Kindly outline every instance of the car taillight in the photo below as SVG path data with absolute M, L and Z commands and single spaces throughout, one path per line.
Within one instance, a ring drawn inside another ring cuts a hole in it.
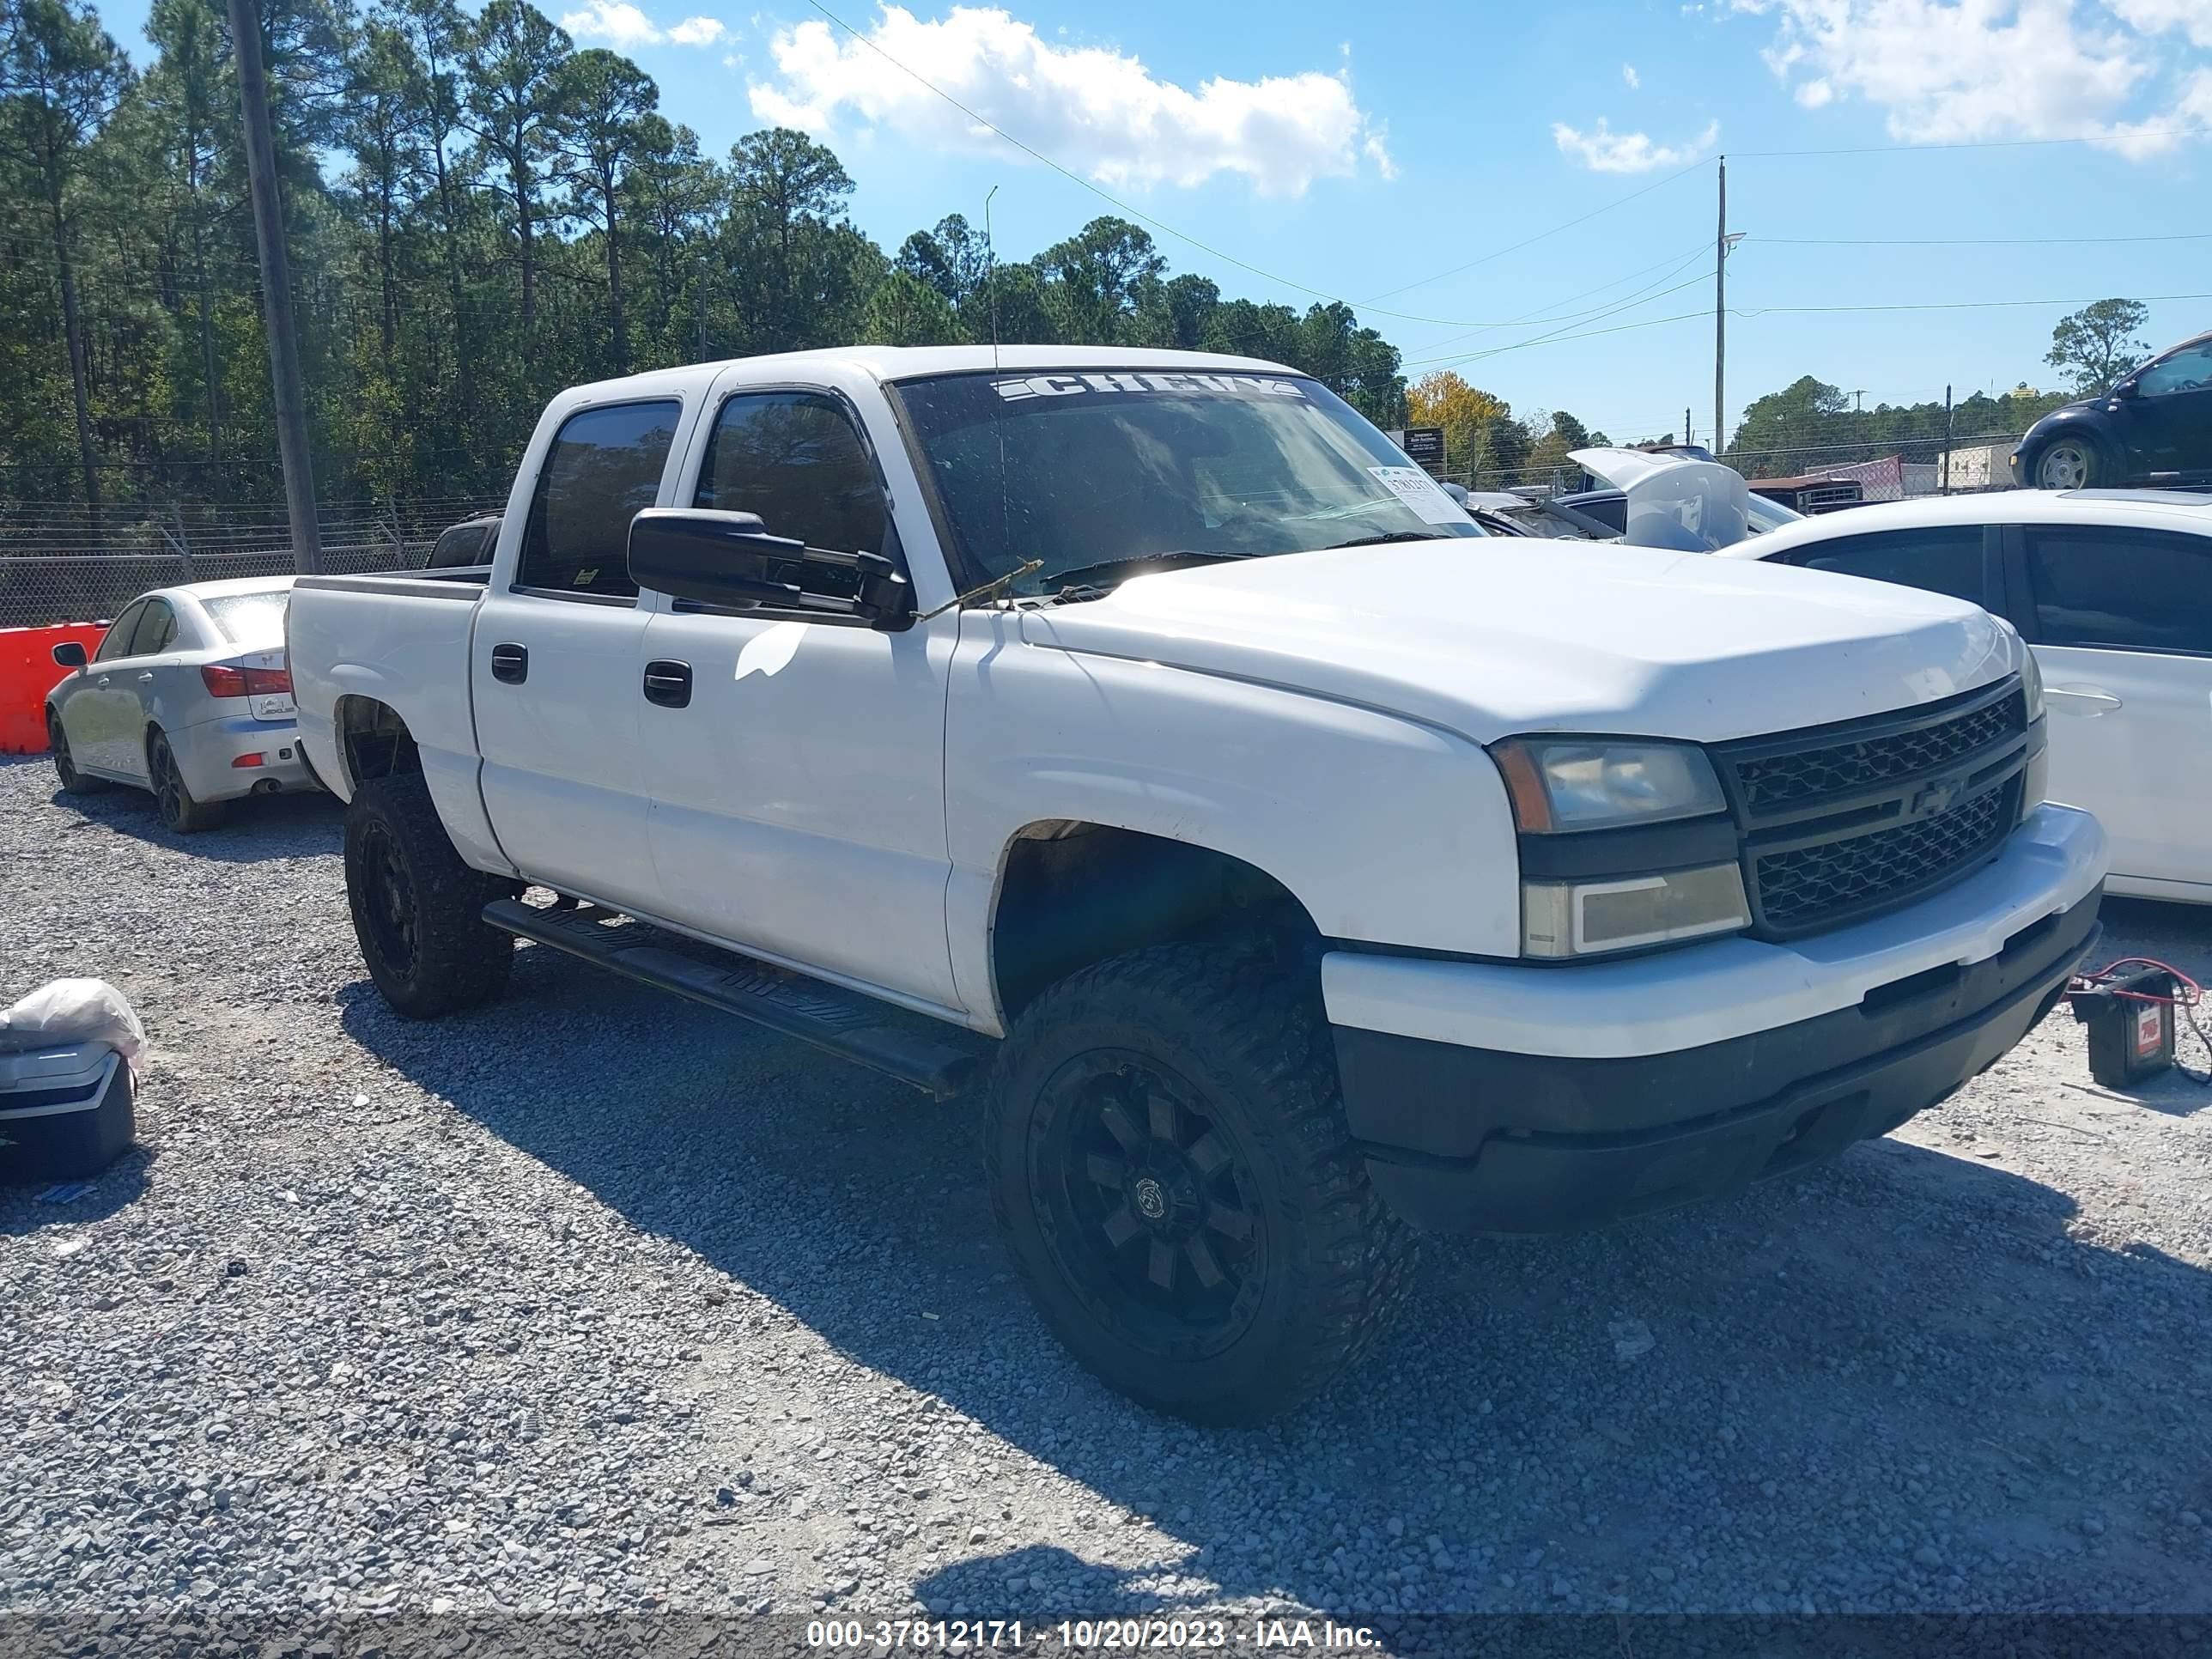
M 210 695 L 217 697 L 240 697 L 265 695 L 289 695 L 294 689 L 288 668 L 243 667 L 229 665 L 207 665 L 200 669 L 203 680 Z

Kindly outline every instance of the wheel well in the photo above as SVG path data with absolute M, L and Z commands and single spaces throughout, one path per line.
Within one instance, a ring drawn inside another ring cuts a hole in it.
M 401 716 L 388 705 L 372 698 L 349 695 L 340 699 L 335 712 L 337 739 L 345 775 L 356 785 L 372 779 L 422 772 L 418 750 Z
M 1309 957 L 1316 974 L 1318 930 L 1304 907 L 1275 878 L 1246 861 L 1201 847 L 1148 834 L 1082 821 L 1057 820 L 1028 825 L 1008 846 L 994 903 L 991 939 L 993 978 L 1003 1017 L 1009 1024 L 1046 988 L 1083 967 L 1115 955 L 1175 939 L 1208 937 L 1243 939 L 1272 953 Z

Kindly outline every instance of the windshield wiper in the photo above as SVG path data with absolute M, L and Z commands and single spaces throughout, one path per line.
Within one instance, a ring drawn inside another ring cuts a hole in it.
M 1387 544 L 1454 538 L 1432 532 L 1418 532 L 1402 530 L 1367 535 L 1330 544 L 1318 550 L 1334 550 L 1342 549 Z
M 1094 579 L 1117 572 L 1116 581 L 1150 569 L 1168 570 L 1197 564 L 1237 560 L 1258 556 L 1221 550 L 1180 550 L 1102 561 L 1047 574 L 1041 579 L 1041 585 L 1049 592 L 1068 587 L 1094 587 L 1099 585 Z

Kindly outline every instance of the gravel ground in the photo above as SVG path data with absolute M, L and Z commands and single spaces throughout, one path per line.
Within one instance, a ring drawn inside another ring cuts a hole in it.
M 141 1616 L 681 1609 L 805 1615 L 1291 1610 L 1650 1613 L 2212 1611 L 2212 1092 L 2173 1078 L 2126 1097 L 2090 1085 L 2080 1031 L 2062 1010 L 1990 1073 L 1895 1136 L 1737 1200 L 1563 1243 L 1431 1242 L 1397 1333 L 1330 1398 L 1264 1431 L 1206 1432 L 1149 1416 L 1093 1384 L 1045 1337 L 992 1237 L 966 1107 L 937 1104 L 799 1046 L 532 950 L 502 1005 L 432 1027 L 396 1021 L 367 985 L 345 917 L 335 805 L 319 798 L 255 803 L 220 831 L 180 841 L 136 793 L 60 800 L 44 762 L 0 762 L 0 991 L 75 972 L 108 976 L 133 997 L 150 1032 L 136 1152 L 73 1204 L 0 1188 L 9 1379 L 0 1409 L 0 1613 Z M 2212 980 L 2212 912 L 2112 902 L 2110 952 L 2147 948 Z

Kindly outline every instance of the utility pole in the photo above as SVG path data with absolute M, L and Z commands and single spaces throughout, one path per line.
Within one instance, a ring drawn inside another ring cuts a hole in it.
M 321 564 L 312 464 L 292 307 L 257 0 L 228 0 L 240 90 L 244 133 L 259 258 L 259 269 L 272 380 L 272 397 L 296 569 L 301 574 L 319 574 Z
M 1854 398 L 1854 412 L 1863 412 L 1863 399 L 1864 389 L 1855 389 L 1852 394 Z
M 1713 451 L 1717 457 L 1724 447 L 1725 278 L 1724 267 L 1728 246 L 1725 156 L 1719 157 L 1717 175 L 1718 204 L 1716 254 L 1716 325 Z M 234 8 L 242 0 L 231 0 Z
M 1691 408 L 1686 405 L 1682 427 L 1682 442 L 1686 446 L 1693 444 L 1694 437 L 1691 418 Z

